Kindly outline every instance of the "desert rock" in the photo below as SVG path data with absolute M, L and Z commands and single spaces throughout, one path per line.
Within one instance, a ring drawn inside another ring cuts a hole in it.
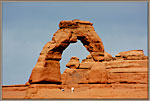
M 116 55 L 116 57 L 120 57 L 125 59 L 126 60 L 142 60 L 147 59 L 147 56 L 144 56 L 144 54 L 143 50 L 131 50 L 129 51 L 121 52 Z
M 91 55 L 90 53 L 86 58 L 85 60 L 84 58 L 80 64 L 79 68 L 82 69 L 91 69 L 92 67 L 95 63 L 95 61 L 94 61 L 92 56 Z
M 112 55 L 108 53 L 105 51 L 104 54 L 104 60 L 107 61 L 113 60 L 113 59 Z
M 88 76 L 89 70 L 85 69 L 66 69 L 62 75 L 62 84 L 68 85 L 73 84 L 83 84 L 88 83 Z
M 59 25 L 59 29 L 55 32 L 51 41 L 46 44 L 43 48 L 41 52 L 38 60 L 31 74 L 29 81 L 30 83 L 46 81 L 53 82 L 61 82 L 60 66 L 59 62 L 61 59 L 62 52 L 68 47 L 70 43 L 78 42 L 77 41 L 77 39 L 81 41 L 86 49 L 90 52 L 92 57 L 94 61 L 103 61 L 104 59 L 104 47 L 102 41 L 95 31 L 92 23 L 88 21 L 83 21 L 76 19 L 75 20 L 67 21 L 61 21 Z M 57 63 L 56 64 L 56 65 L 53 64 Z
M 107 77 L 108 79 L 107 75 L 108 75 L 105 64 L 103 63 L 98 63 L 96 62 L 92 67 L 90 72 L 89 73 L 89 81 L 87 82 L 92 83 L 107 83 Z
M 75 69 L 79 67 L 80 62 L 78 57 L 71 57 L 70 61 L 66 64 L 66 67 L 73 69 Z

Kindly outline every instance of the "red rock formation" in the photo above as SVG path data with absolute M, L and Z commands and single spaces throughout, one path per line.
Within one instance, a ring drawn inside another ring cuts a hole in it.
M 88 78 L 89 70 L 87 69 L 66 69 L 62 75 L 62 84 L 66 85 L 77 84 L 83 84 L 88 83 Z
M 79 69 L 91 69 L 92 67 L 95 63 L 95 62 L 92 57 L 90 53 L 86 58 L 85 60 L 84 58 L 80 64 Z
M 46 84 L 33 84 L 29 86 L 20 87 L 22 86 L 3 86 L 2 89 L 2 96 L 3 100 L 6 99 L 28 99 L 50 99 L 141 99 L 148 99 L 148 85 L 144 84 L 87 84 L 69 85 L 64 85 Z M 75 90 L 72 94 L 71 90 L 71 86 L 75 88 Z M 62 87 L 64 90 L 63 92 L 61 89 Z
M 133 83 L 137 84 L 139 83 L 143 83 L 147 84 L 148 72 L 147 73 L 148 69 L 148 61 L 146 60 L 143 60 L 143 58 L 139 58 L 138 60 L 128 60 L 121 57 L 119 57 L 123 59 L 113 59 L 113 57 L 109 54 L 105 52 L 104 61 L 102 62 L 95 62 L 92 57 L 91 55 L 88 55 L 85 60 L 84 58 L 80 64 L 79 68 L 77 69 L 71 70 L 73 69 L 67 69 L 62 75 L 62 80 L 63 84 L 70 84 L 67 82 L 73 82 L 73 84 L 80 84 L 81 81 L 83 84 L 90 83 L 94 84 L 111 83 Z M 130 54 L 130 56 L 137 56 L 133 53 L 131 52 L 133 51 L 121 52 L 121 54 L 129 56 L 128 55 Z M 146 57 L 142 52 L 138 50 L 137 50 L 138 52 L 136 54 L 139 54 L 138 56 L 141 56 L 145 58 L 146 59 Z M 79 72 L 82 70 L 84 70 L 84 72 Z M 79 78 L 75 77 L 77 74 Z M 136 52 L 137 51 L 135 49 L 134 52 Z M 142 53 L 143 54 L 140 54 L 138 53 Z M 86 73 L 86 76 L 82 76 L 85 75 Z M 80 81 L 79 79 L 80 77 Z
M 104 54 L 104 60 L 107 61 L 113 60 L 113 59 L 112 55 L 108 53 L 105 51 Z
M 130 99 L 128 98 L 135 99 L 148 99 L 148 57 L 144 55 L 143 50 L 134 50 L 117 53 L 116 57 L 113 57 L 108 53 L 104 51 L 104 47 L 101 40 L 94 30 L 93 24 L 88 21 L 73 20 L 71 21 L 61 21 L 59 25 L 60 29 L 55 33 L 51 41 L 46 44 L 43 48 L 38 59 L 37 63 L 33 69 L 29 81 L 24 85 L 18 85 L 2 86 L 2 92 L 3 90 L 2 97 L 4 99 L 13 99 L 11 98 L 18 99 L 16 98 L 25 99 L 49 99 L 51 98 L 56 99 L 69 98 L 67 99 L 74 98 L 84 98 L 86 99 L 91 98 L 102 99 L 106 98 L 106 99 L 110 98 L 117 99 Z M 72 57 L 66 66 L 68 67 L 61 76 L 60 71 L 60 67 L 59 60 L 61 60 L 61 56 L 64 49 L 71 43 L 77 42 L 77 39 L 80 40 L 90 53 L 85 60 L 84 58 L 80 64 L 78 57 Z M 74 87 L 74 92 L 70 92 L 72 87 Z
M 92 83 L 107 83 L 107 78 L 108 80 L 107 74 L 108 76 L 107 72 L 108 73 L 106 69 L 106 67 L 104 63 L 96 62 L 92 67 L 90 72 L 89 73 L 89 81 L 87 82 Z
M 60 29 L 59 28 L 53 36 L 52 41 L 48 42 L 43 48 L 41 52 L 38 60 L 35 66 L 32 71 L 31 75 L 29 79 L 29 83 L 44 82 L 42 81 L 53 82 L 61 82 L 60 66 L 59 61 L 61 58 L 62 53 L 69 45 L 71 43 L 77 42 L 77 39 L 81 41 L 86 48 L 91 54 L 92 58 L 93 56 L 94 61 L 99 61 L 104 60 L 104 47 L 102 42 L 100 38 L 95 31 L 92 23 L 88 21 L 82 21 L 75 19 L 77 20 L 67 21 L 61 21 L 59 25 Z
M 80 62 L 78 57 L 71 57 L 70 61 L 66 64 L 66 67 L 73 69 L 75 69 L 79 67 Z
M 147 56 L 144 56 L 144 54 L 143 50 L 131 50 L 129 51 L 121 52 L 116 55 L 116 57 L 124 58 L 126 60 L 140 60 L 147 59 Z

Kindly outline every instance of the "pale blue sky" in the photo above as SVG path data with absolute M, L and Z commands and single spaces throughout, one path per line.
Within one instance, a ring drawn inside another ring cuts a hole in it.
M 86 20 L 92 22 L 95 29 L 98 34 L 102 40 L 106 51 L 113 56 L 118 53 L 122 51 L 126 51 L 131 50 L 140 49 L 144 50 L 145 55 L 147 55 L 147 2 L 19 2 L 3 2 L 2 5 L 2 19 L 2 57 L 2 84 L 5 85 L 19 84 L 23 84 L 28 81 L 30 75 L 32 70 L 36 63 L 40 53 L 44 45 L 49 41 L 51 41 L 53 34 L 57 31 L 59 22 L 62 20 L 71 20 L 75 19 Z M 83 47 L 82 43 L 78 42 L 70 45 L 63 53 L 62 60 L 60 61 L 61 65 L 61 72 L 65 71 L 65 66 L 72 56 L 78 56 L 80 59 L 80 61 L 86 57 L 90 53 Z

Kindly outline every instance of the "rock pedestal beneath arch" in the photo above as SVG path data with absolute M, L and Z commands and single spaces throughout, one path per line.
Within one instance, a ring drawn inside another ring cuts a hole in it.
M 29 83 L 38 83 L 42 82 L 57 83 L 61 82 L 60 65 L 59 61 L 61 60 L 61 56 L 64 50 L 68 47 L 70 43 L 74 43 L 78 41 L 76 40 L 80 40 L 83 44 L 83 45 L 90 53 L 94 61 L 103 61 L 104 59 L 104 47 L 102 41 L 98 35 L 95 31 L 92 23 L 88 21 L 83 21 L 79 20 L 75 19 L 77 20 L 65 21 L 61 21 L 59 24 L 59 29 L 54 34 L 52 40 L 45 45 L 42 50 L 39 57 L 37 62 L 35 66 L 32 71 L 31 75 L 29 79 Z

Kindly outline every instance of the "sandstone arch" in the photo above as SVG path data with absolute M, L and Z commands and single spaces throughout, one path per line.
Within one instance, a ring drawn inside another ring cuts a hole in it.
M 43 82 L 53 82 L 51 83 L 58 82 L 56 83 L 61 82 L 60 66 L 59 61 L 61 60 L 61 56 L 64 50 L 68 47 L 70 43 L 74 43 L 77 42 L 77 39 L 81 41 L 86 48 L 90 53 L 94 60 L 95 61 L 100 61 L 104 60 L 104 47 L 102 41 L 95 31 L 92 23 L 88 21 L 83 21 L 79 20 L 75 19 L 77 20 L 67 21 L 61 21 L 59 25 L 59 29 L 55 32 L 53 36 L 52 41 L 48 42 L 43 48 L 41 52 L 37 62 L 34 68 L 33 69 L 30 77 L 29 80 L 30 83 Z

